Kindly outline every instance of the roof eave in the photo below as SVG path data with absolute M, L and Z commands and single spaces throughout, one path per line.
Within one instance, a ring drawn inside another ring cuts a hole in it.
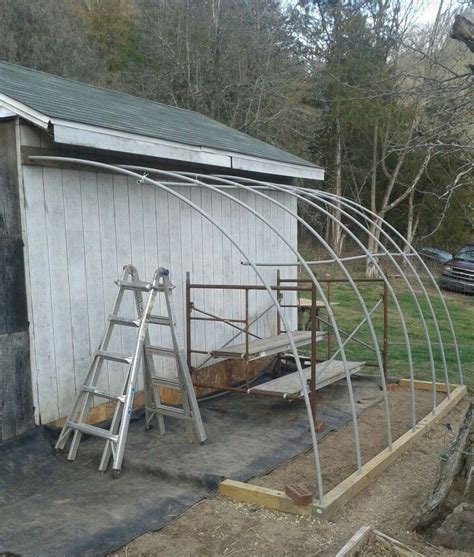
M 265 174 L 320 180 L 324 180 L 324 170 L 317 167 L 292 164 L 220 150 L 159 139 L 107 128 L 102 128 L 80 123 L 55 119 L 51 119 L 55 142 L 65 144 L 122 152 L 193 163 Z
M 50 118 L 27 106 L 5 95 L 0 93 L 0 106 L 8 110 L 29 121 L 35 125 L 43 129 L 48 129 Z
M 112 129 L 93 126 L 76 122 L 52 118 L 40 113 L 21 103 L 0 93 L 0 105 L 43 129 L 52 129 L 55 143 L 86 147 L 180 161 L 271 175 L 318 180 L 324 180 L 324 170 L 315 166 L 294 164 L 208 148 L 163 140 Z

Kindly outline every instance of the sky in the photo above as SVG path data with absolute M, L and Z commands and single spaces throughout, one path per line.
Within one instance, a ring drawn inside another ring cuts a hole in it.
M 421 23 L 425 23 L 423 24 L 431 23 L 435 20 L 439 6 L 439 0 L 416 0 L 420 4 L 419 11 L 419 15 L 416 19 Z M 449 4 L 446 1 L 445 4 Z

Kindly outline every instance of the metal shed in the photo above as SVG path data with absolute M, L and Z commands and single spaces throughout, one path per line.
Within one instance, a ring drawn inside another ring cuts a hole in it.
M 190 271 L 197 282 L 255 282 L 252 269 L 241 265 L 241 255 L 197 213 L 171 195 L 137 179 L 86 166 L 71 165 L 66 162 L 31 160 L 31 156 L 59 156 L 201 174 L 214 173 L 286 184 L 297 178 L 323 179 L 323 170 L 300 158 L 194 112 L 83 84 L 7 63 L 0 62 L 0 251 L 3 263 L 0 292 L 0 442 L 20 434 L 37 424 L 53 422 L 67 415 L 104 326 L 113 295 L 113 283 L 124 265 L 132 263 L 143 277 L 150 277 L 159 264 L 169 268 L 176 284 L 177 313 L 184 320 L 185 273 Z M 184 185 L 167 178 L 167 184 L 212 215 L 214 220 L 232 230 L 251 257 L 261 261 L 295 261 L 295 254 L 283 244 L 275 241 L 255 215 L 231 206 L 230 200 L 198 185 Z M 277 205 L 268 203 L 251 191 L 229 186 L 228 192 L 257 211 L 282 232 L 294 249 L 297 245 L 297 221 Z M 223 345 L 229 333 L 219 324 L 202 322 L 194 330 L 209 351 Z M 224 297 L 221 293 L 205 292 L 207 306 L 217 313 L 225 307 L 236 308 L 240 299 L 238 293 Z M 268 189 L 266 194 L 296 214 L 296 198 L 284 192 Z M 263 317 L 257 326 L 263 337 L 274 334 L 275 321 Z M 256 315 L 269 303 L 263 294 L 255 293 L 251 304 Z M 113 389 L 122 379 L 110 363 L 107 375 L 108 387 Z M 294 277 L 295 267 L 284 267 L 282 279 Z M 288 320 L 295 322 L 295 309 L 287 309 Z M 273 281 L 273 270 L 263 268 L 262 273 Z M 124 333 L 122 345 L 130 341 Z

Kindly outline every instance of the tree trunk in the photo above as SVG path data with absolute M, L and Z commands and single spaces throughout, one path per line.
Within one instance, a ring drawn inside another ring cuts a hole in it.
M 407 221 L 406 238 L 410 244 L 412 243 L 414 235 L 414 203 L 415 189 L 412 189 L 409 195 L 408 200 L 408 210 Z
M 373 213 L 377 213 L 376 198 L 377 172 L 378 158 L 378 122 L 376 121 L 374 125 L 373 144 L 372 164 L 371 183 L 370 197 L 371 209 Z M 375 235 L 378 240 L 380 237 L 380 232 L 378 232 L 372 221 L 369 227 L 369 232 L 367 245 L 369 252 L 374 253 L 378 251 L 378 243 L 373 239 L 372 235 Z M 372 262 L 367 258 L 366 267 L 366 277 L 374 277 L 378 274 Z
M 336 157 L 335 180 L 335 195 L 342 196 L 342 144 L 341 140 L 339 120 L 337 118 L 336 123 Z M 339 223 L 341 219 L 340 202 L 336 200 L 334 211 L 333 232 L 333 248 L 338 256 L 342 256 L 342 251 L 344 239 L 344 235 L 341 227 Z

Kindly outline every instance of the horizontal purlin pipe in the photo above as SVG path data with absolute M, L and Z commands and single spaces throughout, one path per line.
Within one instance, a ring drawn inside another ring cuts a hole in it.
M 210 284 L 206 283 L 202 284 L 193 283 L 189 285 L 190 288 L 199 289 L 211 289 L 234 290 L 266 290 L 265 286 L 259 285 L 231 284 Z M 311 291 L 311 287 L 288 286 L 284 287 L 273 285 L 269 285 L 269 289 L 277 291 L 277 290 L 294 291 Z M 307 279 L 305 282 L 309 282 Z

